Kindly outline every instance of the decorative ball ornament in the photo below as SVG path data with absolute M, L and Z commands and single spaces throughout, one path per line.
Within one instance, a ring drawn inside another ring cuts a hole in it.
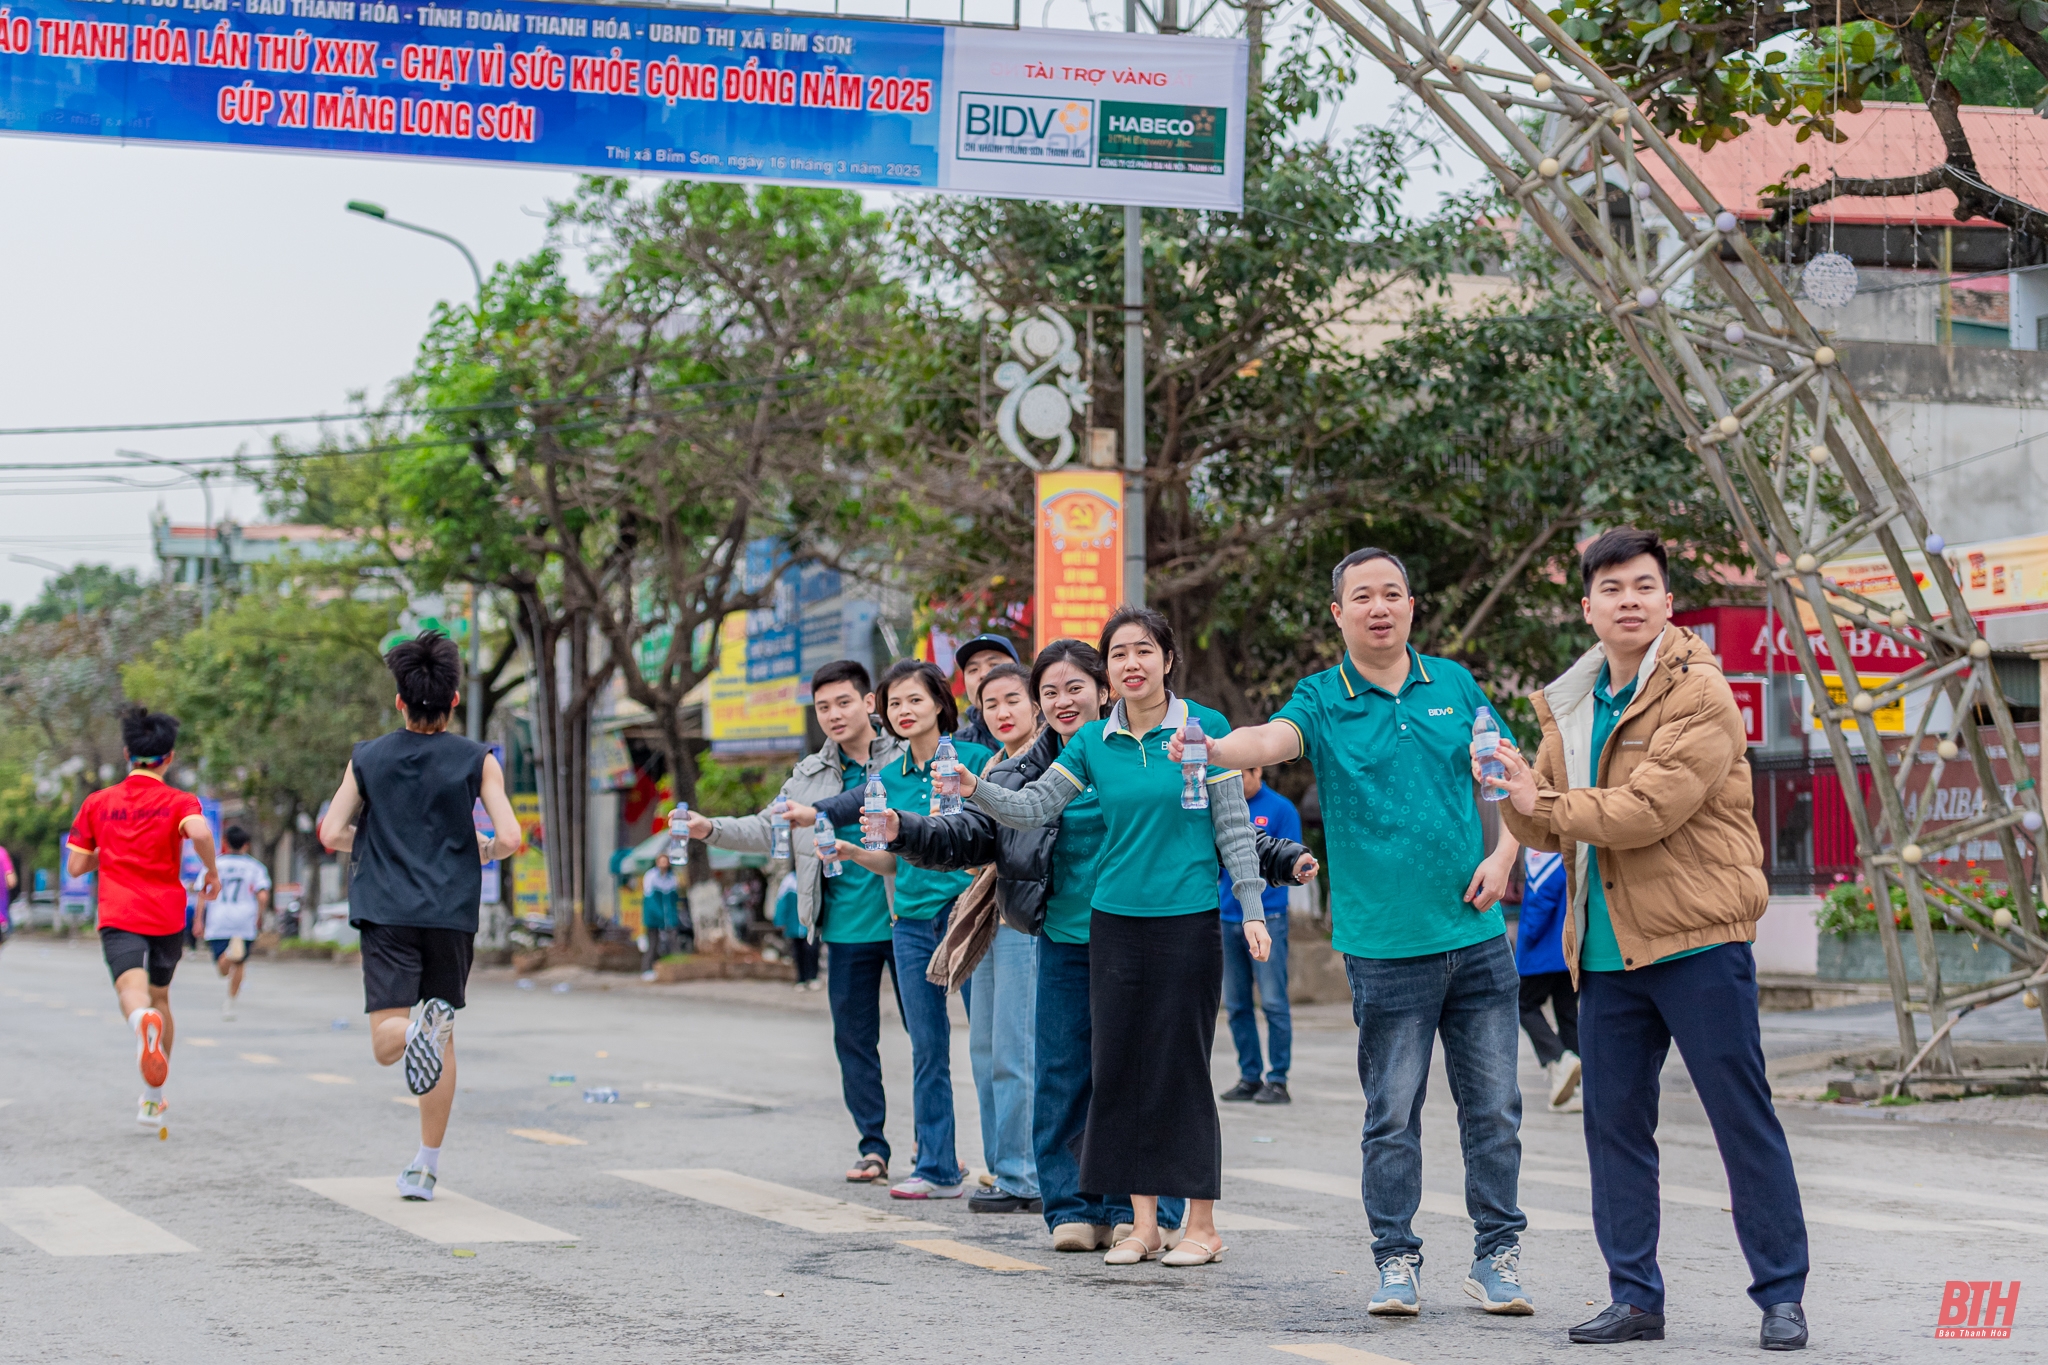
M 2021 998 L 2023 1006 L 2028 1009 L 2038 1009 L 2040 1005 L 2039 998 L 2033 990 L 2024 991 Z
M 1723 330 L 1724 339 L 1731 345 L 1741 345 L 1746 339 L 1746 331 L 1742 324 L 1735 322 L 1731 322 L 1726 325 Z
M 1645 287 L 1636 294 L 1636 301 L 1639 307 L 1646 310 L 1657 307 L 1661 296 L 1655 288 Z
M 1980 660 L 1988 658 L 1992 654 L 1992 649 L 1987 640 L 1980 637 L 1971 641 L 1968 647 L 1968 654 L 1973 659 Z
M 1818 567 L 1818 559 L 1812 553 L 1801 553 L 1794 561 L 1794 569 L 1801 574 L 1813 573 Z
M 2041 829 L 2044 822 L 2041 814 L 2036 811 L 2029 810 L 2022 815 L 2021 822 L 2022 827 L 2030 833 L 2036 833 Z
M 1993 928 L 2001 933 L 2009 931 L 2013 923 L 2013 917 L 2009 909 L 1999 908 L 1993 912 Z
M 1857 291 L 1857 274 L 1853 262 L 1845 255 L 1834 252 L 1816 254 L 1807 264 L 1802 275 L 1802 292 L 1808 301 L 1825 308 L 1840 308 L 1852 301 Z
M 1554 157 L 1545 157 L 1538 163 L 1538 173 L 1542 178 L 1549 179 L 1554 178 L 1560 173 L 1560 162 Z
M 1553 86 L 1552 78 L 1546 73 L 1538 73 L 1533 78 L 1531 83 L 1534 90 L 1540 94 L 1549 92 Z
M 1897 608 L 1891 612 L 1888 619 L 1891 626 L 1896 629 L 1904 629 L 1908 624 L 1910 619 L 1907 612 L 1902 608 Z
M 1959 747 L 1953 740 L 1943 739 L 1937 746 L 1937 755 L 1944 761 L 1953 761 L 1959 753 Z
M 1908 843 L 1899 850 L 1899 857 L 1902 863 L 1916 866 L 1923 860 L 1923 851 L 1917 843 Z
M 1851 704 L 1854 711 L 1860 715 L 1869 715 L 1875 710 L 1875 698 L 1867 691 L 1859 691 Z
M 1626 127 L 1630 119 L 1631 110 L 1627 107 L 1616 107 L 1610 113 L 1609 118 L 1612 125 L 1616 128 Z
M 1461 57 L 1452 54 L 1446 61 L 1447 68 L 1453 75 L 1462 74 L 1464 67 L 1464 63 Z
M 1739 419 L 1732 415 L 1726 415 L 1717 420 L 1716 427 L 1717 431 L 1724 436 L 1733 436 L 1741 431 L 1741 424 Z
M 1810 463 L 1816 466 L 1826 465 L 1832 455 L 1828 446 L 1817 444 L 1808 449 L 1806 456 Z
M 1837 358 L 1835 350 L 1830 346 L 1822 345 L 1814 351 L 1812 359 L 1817 366 L 1825 367 L 1833 365 Z
M 1716 214 L 1714 222 L 1717 231 L 1726 234 L 1735 232 L 1740 224 L 1734 212 L 1725 209 Z
M 1945 548 L 1945 540 L 1938 534 L 1930 533 L 1923 542 L 1926 553 L 1930 555 L 1940 555 Z
M 1654 196 L 1654 187 L 1649 181 L 1636 181 L 1631 188 L 1637 200 L 1648 201 Z

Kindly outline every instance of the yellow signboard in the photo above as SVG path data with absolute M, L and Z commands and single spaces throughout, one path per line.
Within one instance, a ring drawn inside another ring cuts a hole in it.
M 2000 541 L 1946 547 L 1942 553 L 1961 588 L 1969 612 L 1979 618 L 2048 606 L 2048 536 L 2032 536 Z M 1890 562 L 1880 555 L 1831 561 L 1821 567 L 1822 574 L 1847 589 L 1888 606 L 1904 605 L 1903 591 Z M 1933 592 L 1925 571 L 1926 556 L 1916 548 L 1905 557 L 1938 620 L 1947 615 L 1945 604 Z M 1802 616 L 1810 616 L 1810 608 L 1801 600 Z
M 542 833 L 540 797 L 538 793 L 512 793 L 510 800 L 527 846 L 511 860 L 513 913 L 517 916 L 549 917 L 552 913 L 549 879 L 545 857 L 537 838 Z
M 1904 700 L 1900 698 L 1871 712 L 1871 717 L 1879 734 L 1907 734 Z M 1838 674 L 1822 674 L 1822 680 L 1832 704 L 1837 707 L 1846 705 L 1848 700 L 1845 686 Z M 1814 729 L 1823 730 L 1823 723 L 1817 715 L 1813 720 Z
M 751 684 L 747 678 L 745 617 L 737 613 L 727 616 L 721 626 L 718 666 L 709 680 L 707 692 L 708 731 L 714 752 L 800 748 L 806 733 L 807 710 L 799 699 L 799 678 L 792 676 Z

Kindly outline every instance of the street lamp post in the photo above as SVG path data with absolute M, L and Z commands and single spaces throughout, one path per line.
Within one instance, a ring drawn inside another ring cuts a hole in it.
M 350 200 L 346 205 L 346 211 L 393 226 L 445 241 L 461 252 L 472 273 L 476 291 L 478 310 L 482 310 L 484 295 L 483 281 L 478 263 L 468 247 L 452 235 L 430 228 L 390 217 L 383 206 L 368 201 Z
M 60 577 L 71 570 L 60 564 L 33 556 L 15 553 L 10 553 L 8 557 L 11 561 L 19 562 L 51 571 Z M 75 578 L 73 585 L 76 615 L 81 624 L 85 613 L 85 605 L 82 578 Z

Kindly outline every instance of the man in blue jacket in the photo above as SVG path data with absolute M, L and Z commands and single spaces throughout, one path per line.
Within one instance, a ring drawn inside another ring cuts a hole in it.
M 1560 1112 L 1580 1112 L 1577 1094 L 1581 1068 L 1578 1052 L 1577 995 L 1563 955 L 1562 938 L 1565 916 L 1566 877 L 1561 854 L 1524 849 L 1525 880 L 1517 933 L 1516 963 L 1520 977 L 1520 1020 L 1549 1079 L 1551 1109 Z M 1548 1001 L 1557 1020 L 1554 1030 L 1542 1011 Z
M 1238 1056 L 1241 1080 L 1219 1097 L 1224 1101 L 1282 1105 L 1291 1102 L 1286 1083 L 1291 1060 L 1291 1012 L 1288 997 L 1288 888 L 1268 885 L 1262 897 L 1272 948 L 1265 963 L 1253 960 L 1241 934 L 1224 933 L 1223 999 Z M 1254 765 L 1242 771 L 1252 825 L 1258 833 L 1298 843 L 1303 839 L 1300 815 L 1293 803 L 1262 783 L 1262 769 Z M 1222 920 L 1229 925 L 1242 923 L 1242 910 L 1228 884 L 1220 890 Z M 1267 1056 L 1262 1058 L 1254 1006 L 1254 989 L 1267 1022 Z

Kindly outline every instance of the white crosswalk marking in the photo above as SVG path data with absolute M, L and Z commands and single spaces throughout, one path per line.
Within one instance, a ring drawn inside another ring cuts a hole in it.
M 945 1231 L 941 1226 L 727 1171 L 726 1169 L 612 1170 L 608 1174 L 721 1207 L 815 1233 L 896 1232 L 914 1230 Z
M 298 1179 L 291 1183 L 437 1244 L 484 1242 L 567 1242 L 577 1237 L 453 1192 L 445 1185 L 437 1186 L 433 1201 L 410 1201 L 399 1196 L 392 1176 Z
M 1395 1359 L 1364 1350 L 1334 1343 L 1301 1343 L 1295 1344 L 1274 1345 L 1273 1349 L 1333 1365 L 1410 1365 L 1407 1361 Z
M 86 1256 L 191 1253 L 197 1248 L 84 1186 L 64 1186 L 0 1188 L 0 1223 L 47 1253 L 59 1256 Z
M 1280 1168 L 1231 1168 L 1223 1173 L 1230 1177 L 1357 1200 L 1361 1197 L 1360 1185 L 1355 1177 L 1336 1176 L 1320 1172 Z M 1532 1231 L 1591 1231 L 1592 1221 L 1586 1216 L 1524 1205 L 1522 1210 Z M 1421 1212 L 1463 1219 L 1468 1218 L 1463 1197 L 1425 1190 L 1421 1194 Z

